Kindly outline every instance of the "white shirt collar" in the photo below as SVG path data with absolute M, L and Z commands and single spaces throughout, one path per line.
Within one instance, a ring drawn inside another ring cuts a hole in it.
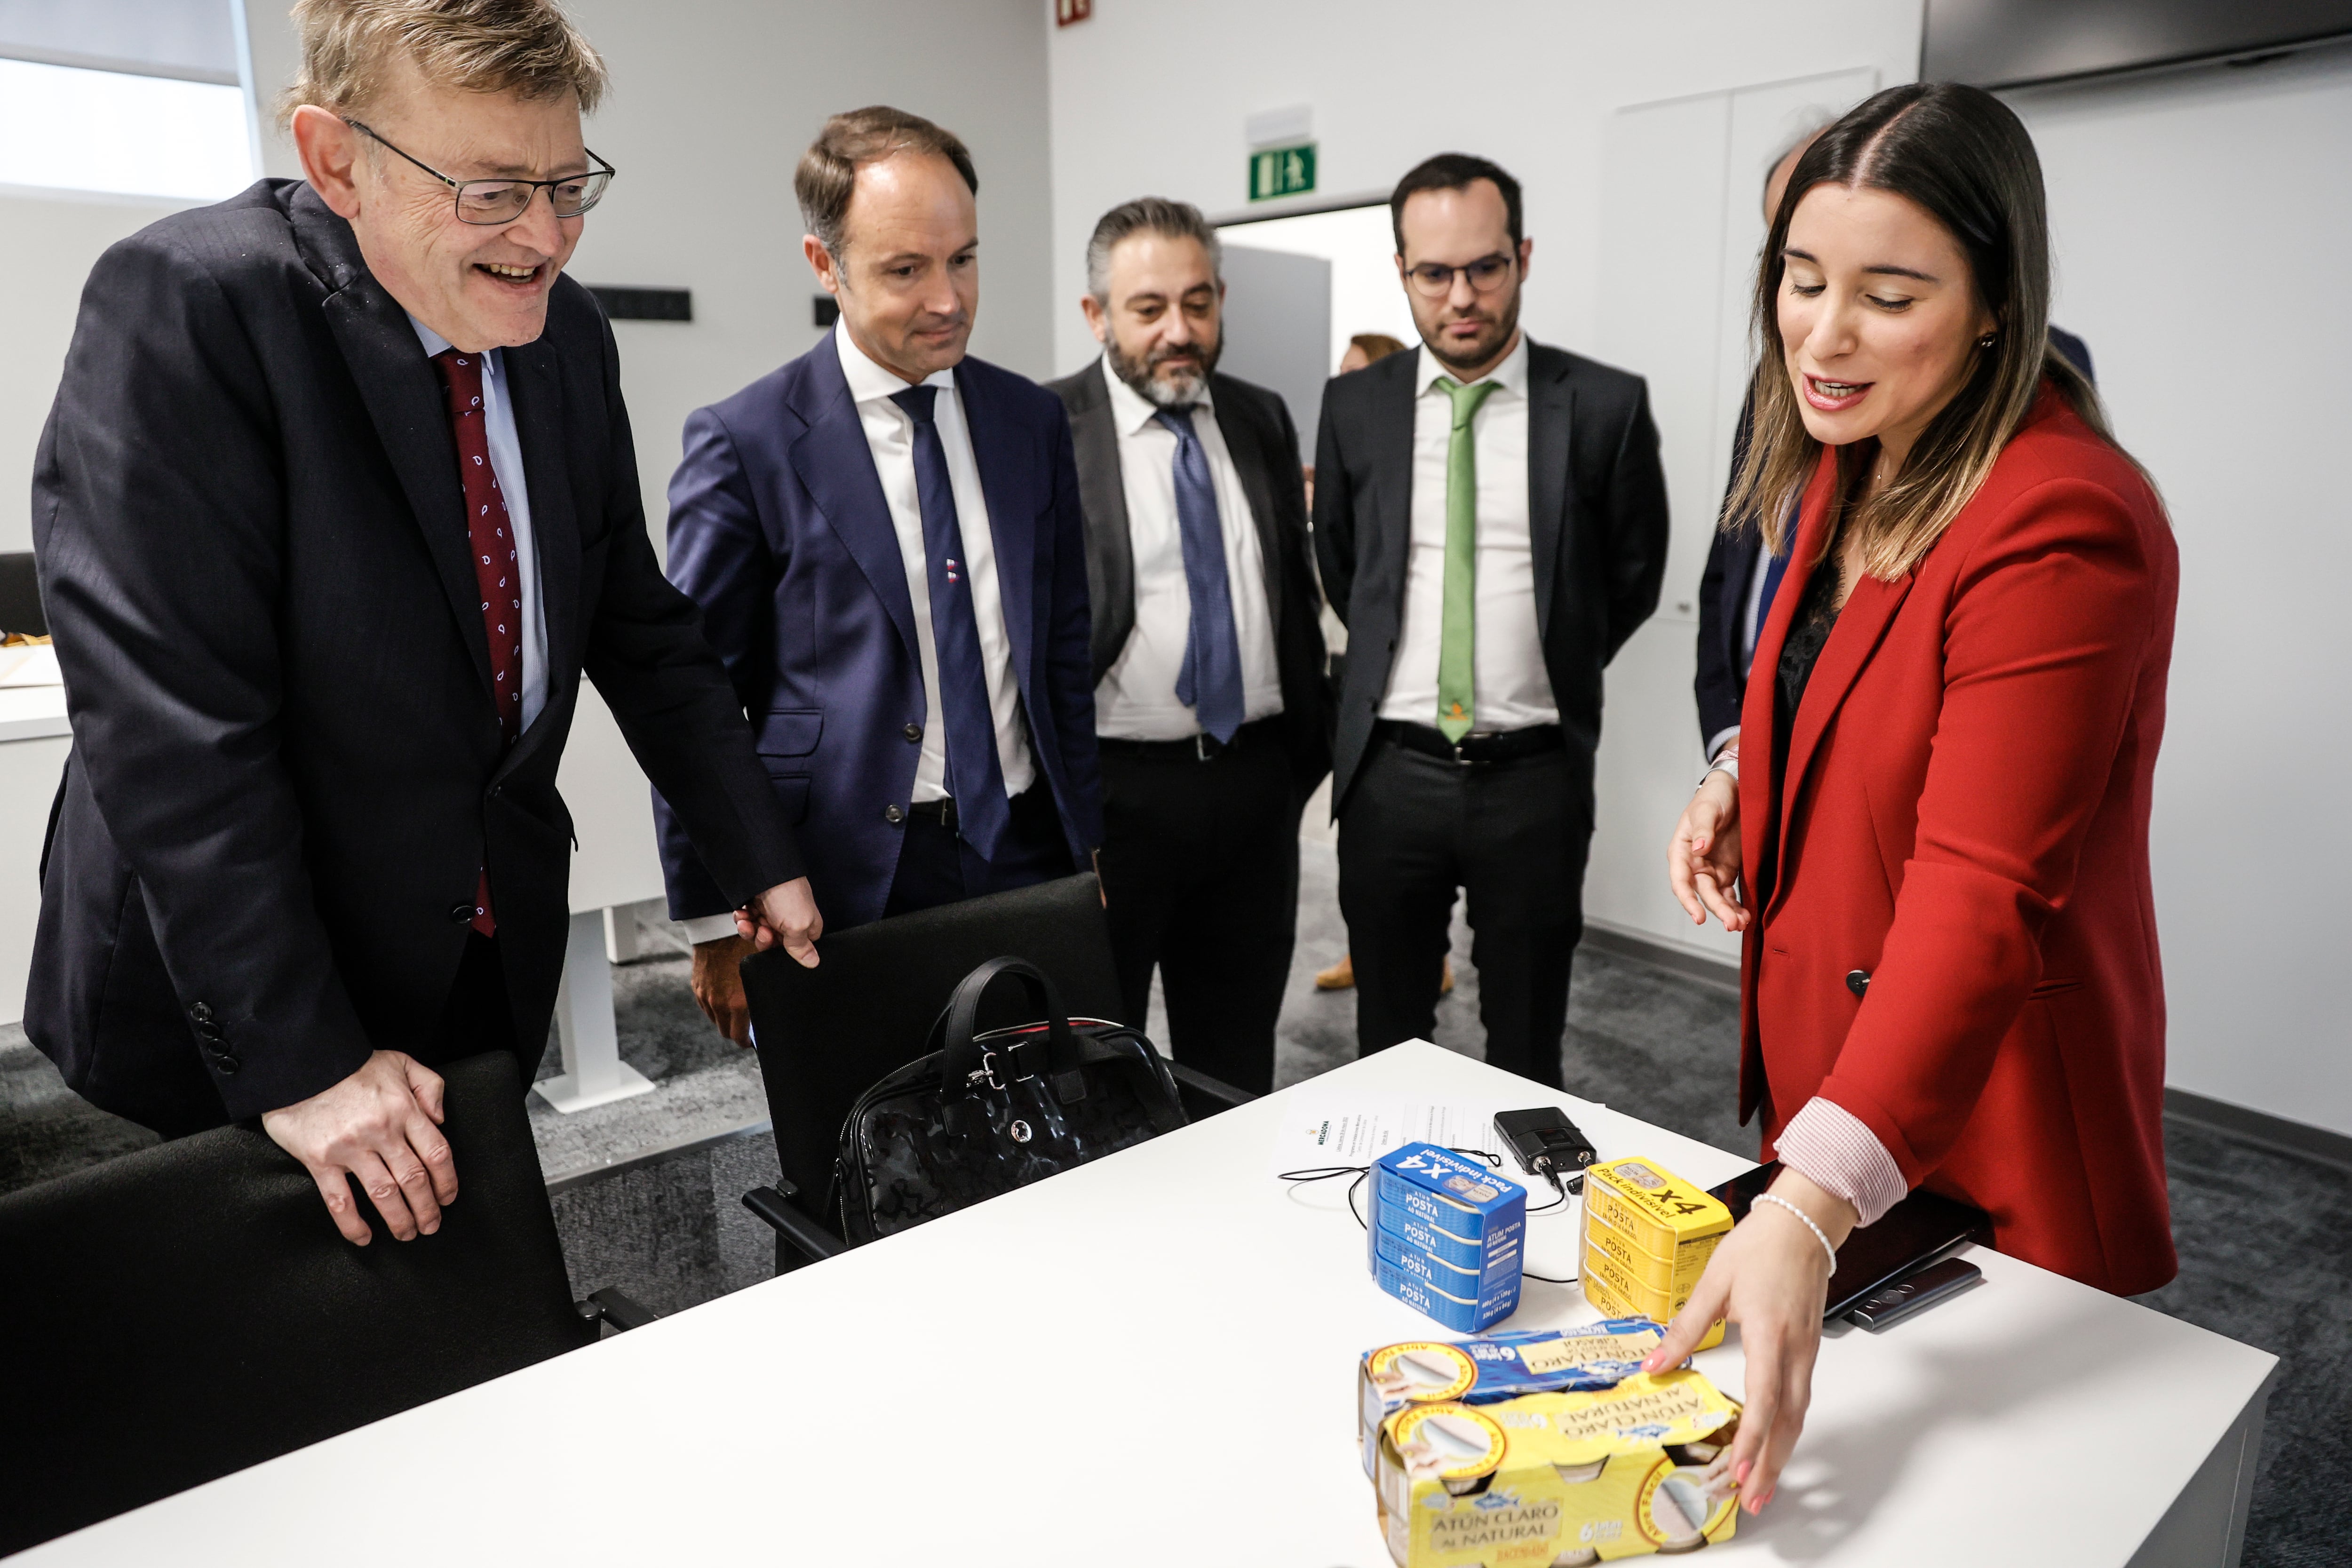
M 1118 375 L 1106 353 L 1100 359 L 1102 373 L 1109 387 L 1115 428 L 1123 436 L 1134 436 L 1154 423 L 1160 408 L 1135 390 Z M 1192 406 L 1208 409 L 1213 414 L 1213 405 L 1209 387 L 1204 384 L 1200 397 Z
M 854 402 L 861 404 L 887 399 L 908 389 L 908 384 L 901 376 L 876 363 L 857 346 L 846 330 L 845 322 L 836 323 L 834 332 L 839 362 Z M 952 366 L 929 376 L 921 384 L 950 390 L 955 386 Z
M 1522 397 L 1526 396 L 1528 378 L 1529 343 L 1524 329 L 1518 331 L 1516 343 L 1496 367 L 1481 380 L 1495 382 L 1501 389 Z M 1437 378 L 1455 379 L 1451 371 L 1438 361 L 1424 342 L 1418 351 L 1420 357 L 1416 386 L 1419 394 L 1427 394 Z

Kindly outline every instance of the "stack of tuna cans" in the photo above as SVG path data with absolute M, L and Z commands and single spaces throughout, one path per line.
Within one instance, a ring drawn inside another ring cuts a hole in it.
M 1518 1306 L 1527 1204 L 1525 1189 L 1478 1163 L 1431 1143 L 1414 1142 L 1382 1156 L 1371 1169 L 1367 1262 L 1381 1289 L 1454 1331 L 1475 1333 L 1510 1315 Z
M 1594 1164 L 1586 1170 L 1583 1192 L 1583 1241 L 1580 1273 L 1587 1300 L 1611 1318 L 1639 1315 L 1665 1324 L 1686 1304 L 1718 1242 L 1733 1226 L 1729 1211 L 1720 1201 L 1648 1160 L 1633 1157 Z M 1721 1342 L 1724 1326 L 1718 1321 L 1698 1348 L 1706 1350 Z

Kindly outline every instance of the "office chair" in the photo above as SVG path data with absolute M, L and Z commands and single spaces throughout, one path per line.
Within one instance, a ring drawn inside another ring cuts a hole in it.
M 31 552 L 0 552 L 0 632 L 41 636 L 47 634 L 48 628 L 38 589 L 34 556 Z
M 341 1238 L 305 1170 L 254 1127 L 232 1125 L 162 1144 L 0 1197 L 0 1320 L 6 1327 L 5 1373 L 0 1373 L 0 1552 L 2 1555 L 585 1344 L 602 1320 L 631 1327 L 651 1315 L 614 1290 L 574 1306 L 512 1055 L 493 1051 L 447 1067 L 445 1131 L 455 1152 L 462 1189 L 437 1234 L 398 1244 L 366 1205 L 377 1239 L 361 1248 Z
M 830 1227 L 834 1168 L 843 1125 L 858 1096 L 887 1074 L 923 1055 L 931 1026 L 961 980 L 983 962 L 1004 954 L 1024 958 L 1051 977 L 1070 1016 L 1121 1021 L 1125 1010 L 1096 877 L 1088 873 L 881 921 L 822 939 L 820 965 L 808 970 L 779 949 L 752 955 L 740 967 L 769 1101 L 782 1180 L 746 1194 L 743 1204 L 778 1233 L 777 1270 L 835 1255 L 847 1246 Z M 1171 1061 L 1188 1117 L 1198 1119 L 1256 1097 Z M 1003 987 L 982 1005 L 982 1030 L 1026 1022 L 1019 994 Z

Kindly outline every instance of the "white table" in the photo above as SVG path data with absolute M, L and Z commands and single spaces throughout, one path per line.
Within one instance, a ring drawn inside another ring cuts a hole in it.
M 0 1023 L 21 1020 L 40 904 L 39 861 L 51 807 L 71 742 L 62 686 L 0 688 Z
M 1606 1157 L 1645 1152 L 1695 1181 L 1724 1180 L 1748 1163 L 1423 1044 L 1411 1044 L 1046 1183 L 170 1499 L 30 1552 L 26 1564 L 317 1564 L 327 1542 L 337 1564 L 729 1563 L 1201 1565 L 1381 1568 L 1388 1563 L 1354 1437 L 1353 1366 L 1362 1348 L 1433 1333 L 1428 1321 L 1376 1290 L 1337 1183 L 1289 1195 L 1269 1176 L 1269 1144 L 1281 1120 L 1336 1093 L 1567 1106 Z M 1809 1430 L 1772 1506 L 1704 1562 L 2088 1568 L 2232 1563 L 2273 1357 L 1982 1249 L 1987 1283 L 1878 1337 L 1852 1331 L 1824 1345 Z M 1529 1283 L 1513 1328 L 1594 1317 L 1573 1288 Z M 1573 1222 L 1561 1214 L 1530 1219 L 1530 1268 L 1568 1273 Z M 1735 1339 L 1698 1364 L 1735 1391 L 1743 1367 Z M 1244 1453 L 1286 1458 L 1291 1469 L 1275 1481 L 1234 1468 Z

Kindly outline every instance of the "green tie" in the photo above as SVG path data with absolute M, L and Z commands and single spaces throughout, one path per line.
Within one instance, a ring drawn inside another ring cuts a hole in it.
M 1459 742 L 1475 722 L 1475 644 L 1476 469 L 1473 420 L 1483 401 L 1499 386 L 1492 379 L 1465 386 L 1446 377 L 1440 382 L 1453 402 L 1453 415 L 1447 458 L 1446 520 L 1441 637 L 1438 675 L 1438 729 L 1452 742 Z

